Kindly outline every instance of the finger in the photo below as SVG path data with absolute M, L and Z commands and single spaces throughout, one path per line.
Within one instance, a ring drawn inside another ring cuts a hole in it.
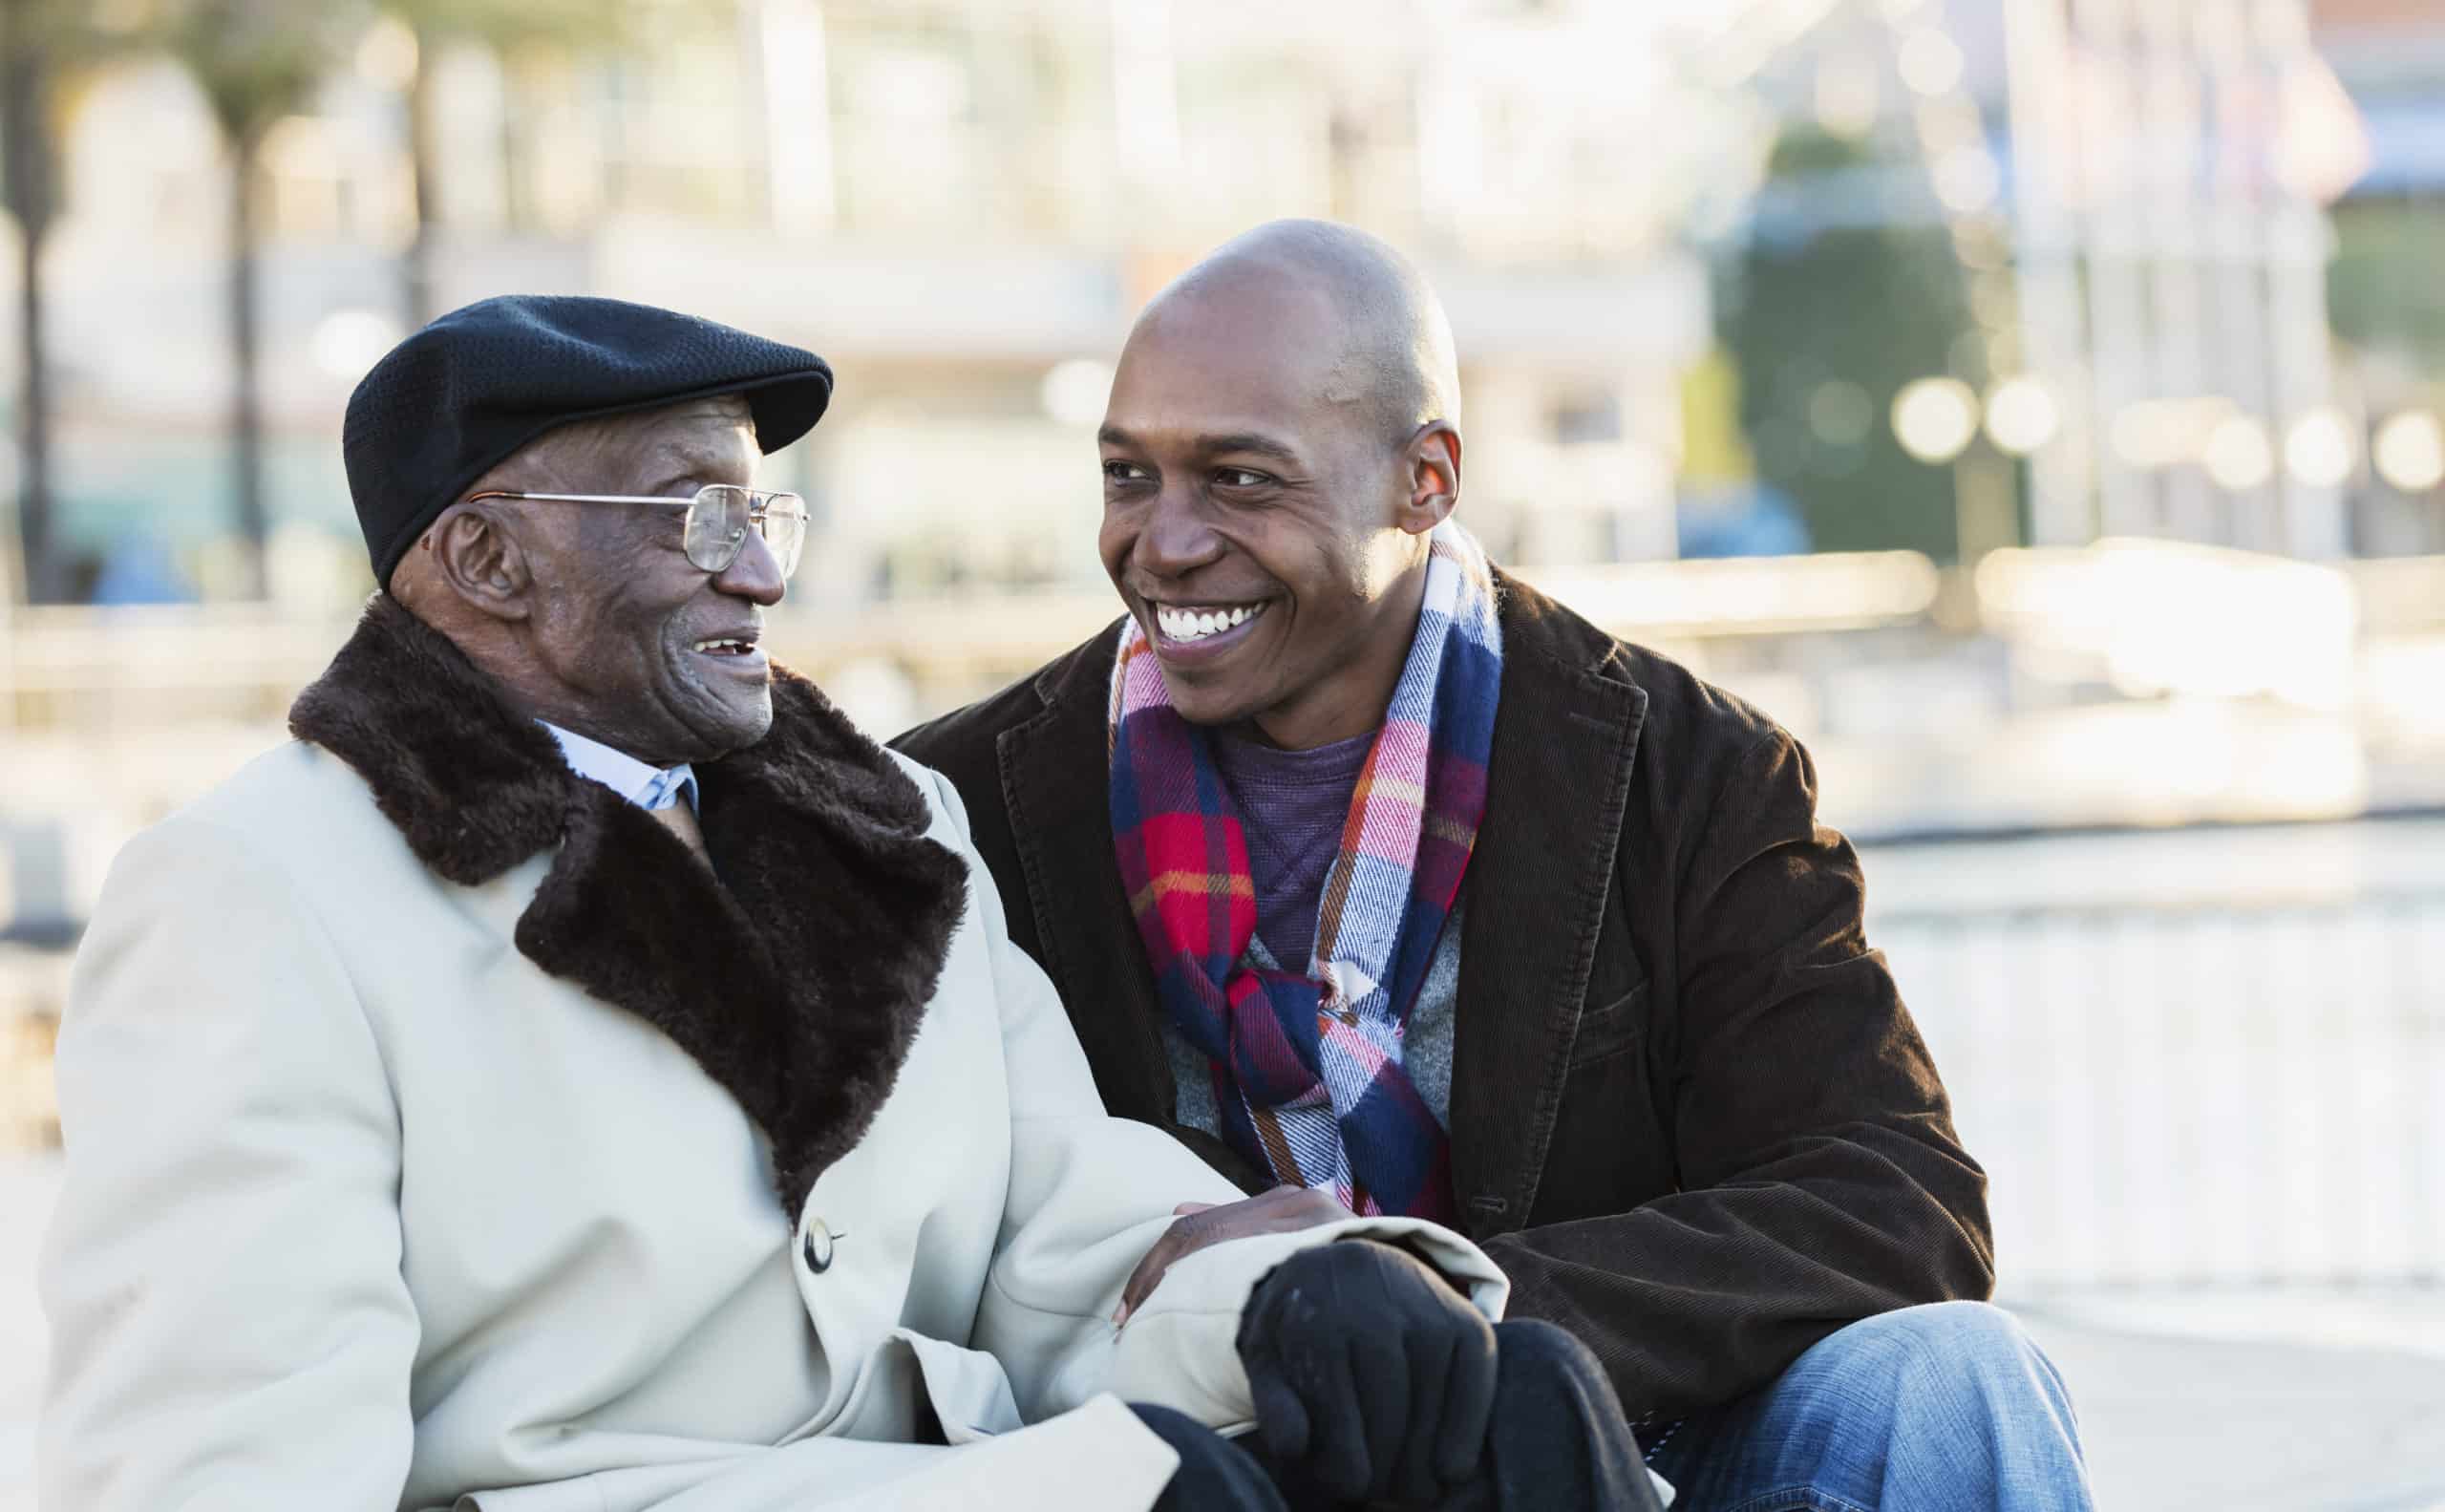
M 1170 1266 L 1181 1255 L 1197 1247 L 1194 1230 L 1182 1220 L 1172 1224 L 1146 1252 L 1124 1283 L 1121 1299 L 1113 1320 L 1116 1326 L 1121 1325 L 1157 1288 Z
M 1411 1401 L 1416 1387 L 1402 1335 L 1367 1331 L 1354 1340 L 1350 1351 L 1352 1380 L 1363 1428 L 1365 1478 L 1350 1497 L 1384 1497 L 1397 1473 L 1409 1425 Z
M 1173 1210 L 1175 1217 L 1189 1216 L 1208 1211 L 1220 1205 L 1215 1203 L 1195 1202 L 1188 1202 L 1177 1205 Z
M 1250 1201 L 1249 1206 L 1263 1209 L 1270 1221 L 1289 1223 L 1299 1226 L 1308 1226 L 1348 1217 L 1350 1212 L 1334 1198 L 1325 1191 L 1286 1183 L 1275 1187 Z
M 1444 1478 L 1439 1475 L 1440 1438 L 1448 1384 L 1460 1336 L 1447 1331 L 1429 1329 L 1407 1337 L 1410 1389 L 1402 1440 L 1388 1475 L 1379 1475 L 1384 1494 L 1403 1503 L 1426 1503 L 1438 1501 Z
M 1279 1463 L 1294 1463 L 1306 1458 L 1310 1442 L 1310 1419 L 1297 1394 L 1277 1374 L 1267 1371 L 1251 1378 L 1251 1395 L 1260 1436 L 1269 1455 Z
M 1336 1348 L 1318 1363 L 1302 1396 L 1311 1422 L 1311 1439 L 1307 1462 L 1318 1484 L 1343 1501 L 1357 1501 L 1367 1493 L 1373 1478 L 1368 1420 L 1360 1394 L 1368 1383 L 1359 1375 L 1351 1351 Z
M 1444 1386 L 1444 1400 L 1435 1454 L 1435 1469 L 1445 1484 L 1457 1484 L 1476 1473 L 1482 1459 L 1499 1383 L 1499 1360 L 1496 1338 L 1490 1327 L 1460 1331 Z

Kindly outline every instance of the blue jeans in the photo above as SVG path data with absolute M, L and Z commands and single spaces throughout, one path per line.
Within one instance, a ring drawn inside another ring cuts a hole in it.
M 1648 1463 L 1677 1488 L 1672 1512 L 1993 1512 L 2093 1507 L 2073 1406 L 2058 1373 L 2009 1314 L 1983 1303 L 1954 1302 L 1901 1310 L 1847 1326 L 1808 1350 L 1775 1382 L 1745 1397 L 1652 1433 Z

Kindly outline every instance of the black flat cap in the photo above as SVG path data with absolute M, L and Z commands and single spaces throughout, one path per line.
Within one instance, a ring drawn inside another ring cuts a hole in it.
M 392 350 L 358 384 L 348 406 L 342 440 L 350 487 L 378 582 L 387 586 L 393 569 L 423 530 L 486 473 L 548 430 L 570 422 L 729 394 L 743 394 L 753 412 L 758 443 L 769 454 L 804 436 L 826 411 L 832 388 L 832 371 L 814 353 L 692 316 L 616 300 L 573 296 L 503 296 L 478 302 L 439 317 Z

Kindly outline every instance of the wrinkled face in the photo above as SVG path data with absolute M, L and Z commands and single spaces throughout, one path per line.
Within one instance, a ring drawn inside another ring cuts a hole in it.
M 1422 545 L 1394 523 L 1409 488 L 1400 437 L 1386 435 L 1379 415 L 1336 369 L 1336 313 L 1321 293 L 1278 281 L 1169 300 L 1134 331 L 1118 364 L 1100 437 L 1105 508 L 1098 544 L 1109 575 L 1154 647 L 1175 707 L 1189 721 L 1211 726 L 1253 719 L 1282 744 L 1308 744 L 1286 731 L 1335 739 L 1345 733 L 1335 715 L 1373 703 L 1362 723 L 1379 716 L 1391 684 L 1379 674 L 1389 654 L 1395 674 L 1414 629 L 1415 603 L 1397 592 L 1422 556 Z
M 657 765 L 709 760 L 760 740 L 772 722 L 770 664 L 760 644 L 763 608 L 780 601 L 784 584 L 761 536 L 752 531 L 736 561 L 718 574 L 692 565 L 683 548 L 684 501 L 659 505 L 528 501 L 521 503 L 533 582 L 528 648 L 589 735 Z M 734 399 L 690 405 L 593 424 L 542 461 L 553 480 L 520 485 L 538 491 L 687 499 L 705 484 L 753 485 L 760 454 L 746 406 Z

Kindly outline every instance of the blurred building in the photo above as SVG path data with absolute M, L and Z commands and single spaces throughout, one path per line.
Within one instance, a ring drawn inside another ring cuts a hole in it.
M 1957 303 L 1956 340 L 1921 362 L 1920 390 L 1794 351 L 1811 388 L 1786 409 L 1782 437 L 1750 427 L 1762 461 L 1777 443 L 1839 454 L 1868 416 L 1919 420 L 1913 457 L 1956 468 L 1959 554 L 1971 559 L 1999 543 L 2074 546 L 2103 536 L 2148 536 L 2319 559 L 2445 550 L 2444 302 L 2432 274 L 2445 230 L 2434 189 L 2445 174 L 2445 10 L 2385 0 L 1900 0 L 1829 7 L 1802 39 L 1772 59 L 1756 90 L 1817 165 L 1742 186 L 1718 236 L 1733 248 L 1802 245 L 1881 230 L 1894 258 L 1930 232 L 1949 240 L 1952 256 L 1895 319 Z
M 842 375 L 833 419 L 789 466 L 828 528 L 812 593 L 841 603 L 977 582 L 1022 585 L 1092 580 L 1097 495 L 1091 437 L 1111 358 L 1141 301 L 1215 243 L 1275 215 L 1325 215 L 1371 226 L 1415 255 L 1449 299 L 1467 368 L 1473 518 L 1508 553 L 1567 560 L 1670 556 L 1679 378 L 1709 342 L 1704 271 L 1673 240 L 1679 212 L 1710 149 L 1690 85 L 1665 74 L 1667 12 L 1598 4 L 1178 6 L 1162 0 L 995 4 L 975 0 L 663 0 L 639 7 L 637 46 L 589 60 L 456 46 L 435 58 L 439 156 L 436 309 L 507 290 L 581 290 L 671 305 L 815 346 Z M 124 572 L 132 514 L 183 563 L 224 529 L 223 160 L 204 108 L 181 75 L 166 63 L 117 69 L 82 98 L 68 149 L 68 214 L 50 255 L 68 534 L 77 549 Z M 309 601 L 348 559 L 349 512 L 332 437 L 348 387 L 405 326 L 397 256 L 414 231 L 401 77 L 417 63 L 412 35 L 377 28 L 313 113 L 282 122 L 266 146 L 269 244 L 263 273 L 276 519 L 293 526 L 274 585 Z
M 2440 243 L 2445 243 L 2445 11 L 2412 0 L 2315 0 L 2316 41 L 2349 91 L 2367 126 L 2370 168 L 2332 211 L 2339 238 L 2329 306 L 2338 340 L 2349 349 L 2353 385 L 2371 413 L 2397 416 L 2373 437 L 2374 474 L 2360 496 L 2354 539 L 2372 556 L 2445 552 L 2445 507 L 2439 507 L 2437 482 L 2445 477 L 2445 429 L 2416 416 L 2435 414 L 2445 396 L 2445 285 L 2435 277 Z

